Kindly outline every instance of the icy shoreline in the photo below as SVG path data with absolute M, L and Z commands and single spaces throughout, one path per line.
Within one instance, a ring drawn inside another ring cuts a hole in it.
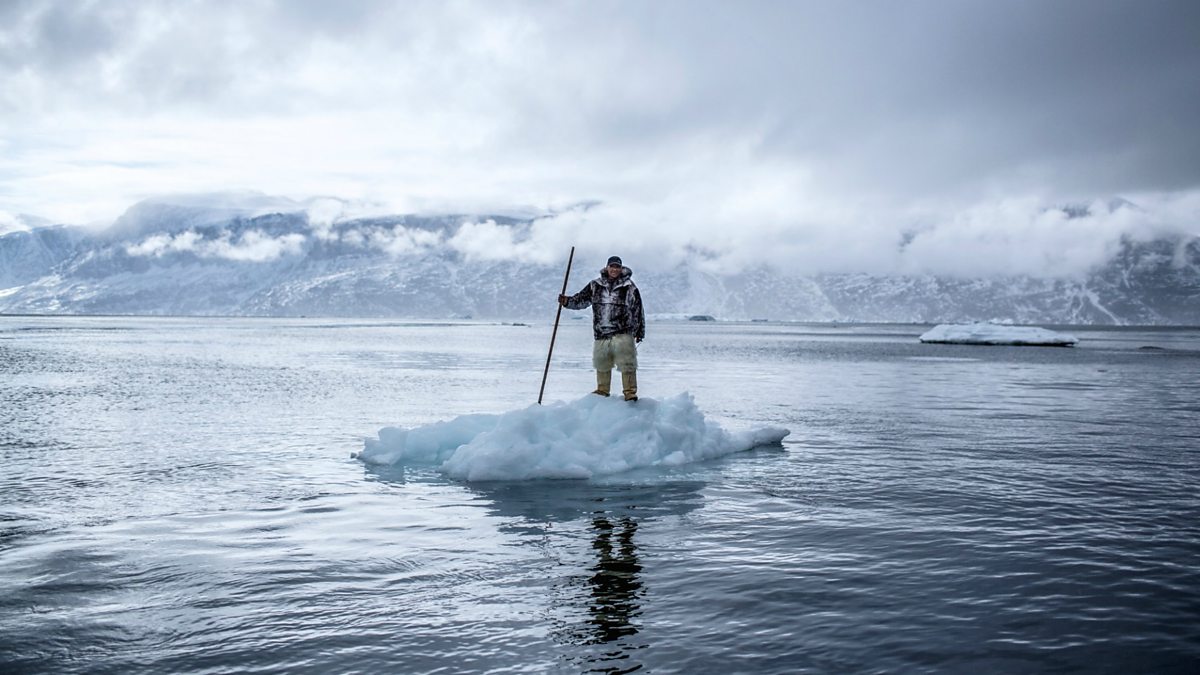
M 719 457 L 766 445 L 779 444 L 790 433 L 787 429 L 768 427 L 732 433 L 705 418 L 688 392 L 663 400 L 644 398 L 633 404 L 617 399 L 589 395 L 574 401 L 537 405 L 497 415 L 473 414 L 410 429 L 387 427 L 380 430 L 377 439 L 367 439 L 358 459 L 371 465 L 431 464 L 450 477 L 468 481 L 584 478 L 619 473 L 643 467 L 674 466 Z

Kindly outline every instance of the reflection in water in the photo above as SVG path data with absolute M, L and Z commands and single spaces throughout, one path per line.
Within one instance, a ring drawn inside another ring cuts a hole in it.
M 534 542 L 548 557 L 575 569 L 550 583 L 555 599 L 549 610 L 559 628 L 551 632 L 554 639 L 573 648 L 567 660 L 582 672 L 629 673 L 643 669 L 635 655 L 647 647 L 641 619 L 647 598 L 643 560 L 636 538 L 647 536 L 656 521 L 690 513 L 703 504 L 704 481 L 670 481 L 645 483 L 597 484 L 575 481 L 544 481 L 471 485 L 471 490 L 483 496 L 491 513 L 510 519 L 500 530 L 521 535 L 526 542 Z
M 615 532 L 614 523 L 602 514 L 593 518 L 593 530 L 595 538 L 592 545 L 598 557 L 598 561 L 592 569 L 594 573 L 589 579 L 593 601 L 589 608 L 591 616 L 590 623 L 595 627 L 593 644 L 611 642 L 637 633 L 639 628 L 631 622 L 640 614 L 639 597 L 641 593 L 642 583 L 638 575 L 641 570 L 633 537 L 637 530 L 637 524 L 632 518 L 623 517 L 618 520 L 619 531 Z
M 702 491 L 707 483 L 696 480 L 677 480 L 657 482 L 600 484 L 572 480 L 544 481 L 473 483 L 465 486 L 481 498 L 482 504 L 494 515 L 541 528 L 556 524 L 589 521 L 597 514 L 605 514 L 611 518 L 633 517 L 640 523 L 665 517 L 685 515 L 703 505 Z

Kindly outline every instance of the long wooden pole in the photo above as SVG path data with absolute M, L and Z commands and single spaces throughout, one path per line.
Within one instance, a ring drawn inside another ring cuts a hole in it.
M 556 314 L 555 321 L 544 371 L 537 404 L 541 405 L 543 397 L 553 350 L 562 310 L 562 304 L 556 298 L 556 303 L 558 307 Z M 570 252 L 562 289 L 560 296 L 566 295 L 566 293 L 575 247 L 572 246 Z

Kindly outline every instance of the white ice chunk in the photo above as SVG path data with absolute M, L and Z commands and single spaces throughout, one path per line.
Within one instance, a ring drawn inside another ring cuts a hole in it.
M 468 481 L 549 478 L 581 478 L 618 473 L 642 467 L 673 466 L 714 458 L 766 445 L 778 444 L 791 432 L 771 426 L 732 434 L 704 417 L 689 393 L 660 401 L 646 397 L 632 404 L 619 399 L 589 395 L 575 401 L 536 405 L 498 415 L 474 414 L 411 429 L 382 428 L 378 440 L 368 439 L 358 458 L 369 464 L 433 464 L 451 477 Z
M 989 345 L 1073 346 L 1079 341 L 1074 336 L 1037 327 L 1011 326 L 986 323 L 974 323 L 970 324 L 944 324 L 938 325 L 920 336 L 919 340 L 924 343 L 973 344 Z

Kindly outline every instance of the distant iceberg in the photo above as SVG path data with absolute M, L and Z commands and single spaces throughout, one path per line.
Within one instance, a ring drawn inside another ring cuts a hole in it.
M 778 444 L 791 432 L 774 426 L 732 433 L 705 418 L 688 392 L 662 401 L 644 397 L 632 405 L 620 399 L 589 395 L 575 401 L 536 405 L 498 415 L 473 414 L 410 429 L 387 427 L 380 430 L 378 439 L 368 439 L 358 458 L 369 465 L 432 464 L 450 477 L 469 481 L 585 478 L 619 473 L 643 467 L 677 466 L 736 453 L 760 446 Z
M 921 335 L 918 339 L 923 343 L 967 344 L 988 345 L 1073 346 L 1079 341 L 1074 336 L 1037 327 L 1011 326 L 986 323 L 973 323 L 971 324 L 941 324 Z

